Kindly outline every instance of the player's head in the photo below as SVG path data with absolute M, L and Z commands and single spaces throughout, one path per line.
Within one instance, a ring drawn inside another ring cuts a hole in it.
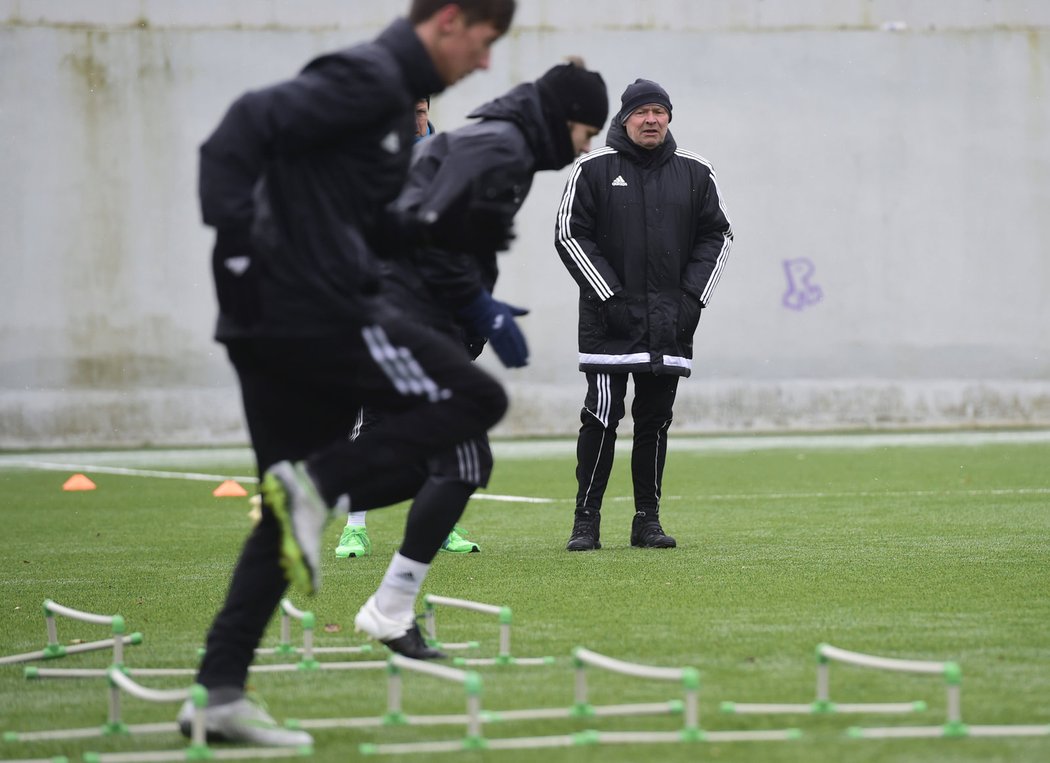
M 478 69 L 489 68 L 491 47 L 509 29 L 516 7 L 516 0 L 413 0 L 408 19 L 415 27 L 443 82 L 447 85 L 451 85 Z
M 653 81 L 639 78 L 625 89 L 621 97 L 621 107 L 618 117 L 631 141 L 643 148 L 652 149 L 662 144 L 666 138 L 669 123 L 672 117 L 672 106 L 669 95 L 660 85 Z
M 535 82 L 542 97 L 554 101 L 567 121 L 575 156 L 589 149 L 591 139 L 602 130 L 608 115 L 608 96 L 605 82 L 599 73 L 587 70 L 581 58 L 570 58 L 569 62 L 552 67 Z

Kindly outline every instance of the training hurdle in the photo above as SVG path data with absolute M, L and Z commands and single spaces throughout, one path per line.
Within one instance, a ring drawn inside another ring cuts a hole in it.
M 701 728 L 698 709 L 699 675 L 694 667 L 677 668 L 655 667 L 619 660 L 579 647 L 572 652 L 576 668 L 576 709 L 582 715 L 619 715 L 653 713 L 661 703 L 596 707 L 589 705 L 585 666 L 590 666 L 627 676 L 644 679 L 679 682 L 683 688 L 684 725 L 680 731 L 663 731 L 587 732 L 593 737 L 573 743 L 630 743 L 766 741 L 793 740 L 802 737 L 798 729 L 709 731 Z
M 437 637 L 436 610 L 437 605 L 497 616 L 499 624 L 499 651 L 495 658 L 455 658 L 454 664 L 462 666 L 506 665 L 548 665 L 554 662 L 554 657 L 514 657 L 510 650 L 511 636 L 512 614 L 510 607 L 428 594 L 424 598 L 424 612 L 428 643 L 434 647 L 449 650 L 456 649 L 475 648 L 479 645 L 476 641 L 457 643 L 440 642 Z
M 573 653 L 576 675 L 575 704 L 569 708 L 543 708 L 485 712 L 480 706 L 481 678 L 475 673 L 413 660 L 396 655 L 391 659 L 395 666 L 419 671 L 463 684 L 467 692 L 468 709 L 465 715 L 408 716 L 400 712 L 400 682 L 390 684 L 388 715 L 378 719 L 347 719 L 342 724 L 337 721 L 304 721 L 296 725 L 303 728 L 360 727 L 364 725 L 417 725 L 466 723 L 466 736 L 460 739 L 401 743 L 363 744 L 358 748 L 363 755 L 454 752 L 468 750 L 532 749 L 601 744 L 711 741 L 716 742 L 793 740 L 800 737 L 799 730 L 727 731 L 705 731 L 700 728 L 698 704 L 699 676 L 694 668 L 660 668 L 621 661 L 578 647 Z M 491 738 L 482 735 L 482 725 L 498 721 L 527 720 L 678 713 L 685 714 L 684 728 L 676 731 L 622 731 L 608 732 L 592 730 L 546 736 Z M 588 700 L 586 670 L 588 666 L 639 678 L 680 682 L 685 692 L 684 701 L 593 706 Z
M 214 749 L 207 746 L 205 735 L 207 690 L 199 685 L 173 690 L 158 690 L 141 686 L 114 665 L 109 671 L 108 708 L 107 721 L 101 727 L 16 733 L 6 732 L 3 740 L 21 742 L 74 739 L 168 733 L 181 733 L 177 722 L 126 724 L 122 718 L 122 692 L 146 701 L 162 703 L 192 701 L 195 710 L 191 726 L 191 739 L 188 747 L 172 750 L 154 750 L 112 753 L 84 753 L 84 763 L 160 763 L 164 761 L 173 761 L 221 759 L 253 759 L 310 755 L 313 748 L 289 748 L 255 747 Z
M 736 713 L 906 713 L 926 710 L 926 703 L 921 701 L 892 703 L 834 703 L 829 698 L 829 668 L 831 661 L 863 668 L 924 675 L 938 675 L 944 678 L 946 690 L 946 721 L 940 725 L 880 727 L 852 727 L 847 730 L 848 737 L 858 739 L 1038 736 L 1050 735 L 1050 725 L 1041 724 L 993 725 L 972 725 L 963 722 L 961 711 L 961 690 L 962 672 L 958 663 L 951 661 L 930 661 L 893 658 L 849 651 L 822 642 L 817 648 L 817 699 L 811 704 L 744 703 L 724 702 L 721 707 L 724 712 Z
M 314 645 L 314 631 L 316 624 L 316 617 L 313 612 L 297 609 L 288 597 L 280 601 L 280 643 L 275 647 L 260 647 L 254 652 L 258 655 L 301 655 L 300 660 L 290 665 L 253 665 L 255 672 L 275 672 L 296 669 L 300 670 L 347 669 L 350 665 L 358 667 L 365 663 L 322 663 L 315 658 L 318 654 L 359 654 L 372 652 L 373 648 L 370 644 L 355 646 L 334 646 L 318 647 Z M 291 623 L 293 619 L 299 622 L 303 630 L 303 644 L 301 648 L 291 644 Z M 385 661 L 373 661 L 370 668 L 385 667 Z M 342 666 L 335 669 L 335 665 Z
M 22 654 L 0 657 L 0 664 L 12 664 L 31 661 L 53 659 L 73 654 L 95 651 L 112 647 L 113 651 L 113 664 L 118 664 L 123 661 L 123 650 L 125 646 L 141 644 L 143 638 L 141 633 L 125 634 L 125 620 L 119 615 L 104 615 L 85 612 L 61 605 L 47 598 L 43 604 L 47 636 L 47 643 L 42 650 Z M 111 627 L 112 638 L 77 644 L 62 645 L 59 641 L 55 619 L 56 615 L 91 624 L 104 625 Z
M 894 714 L 926 711 L 927 705 L 923 700 L 913 701 L 870 703 L 844 703 L 834 702 L 830 699 L 829 678 L 829 664 L 834 661 L 866 667 L 876 667 L 872 660 L 885 669 L 902 670 L 909 672 L 932 672 L 944 674 L 948 663 L 931 663 L 875 657 L 849 652 L 827 644 L 819 644 L 816 650 L 816 699 L 810 703 L 741 703 L 729 701 L 721 703 L 722 712 L 733 714 L 807 714 L 856 713 L 883 713 Z M 908 670 L 903 666 L 914 666 Z
M 253 664 L 248 670 L 253 673 L 362 669 L 381 669 L 386 667 L 386 661 L 324 662 L 316 660 L 316 654 L 338 654 L 371 653 L 372 645 L 318 647 L 314 645 L 314 631 L 317 619 L 314 613 L 296 608 L 289 599 L 285 597 L 280 604 L 280 644 L 276 647 L 255 649 L 257 655 L 301 655 L 299 662 L 268 664 Z M 109 668 L 89 669 L 65 668 L 39 668 L 30 666 L 25 668 L 26 679 L 95 677 L 102 678 L 108 676 Z M 129 667 L 117 661 L 126 675 L 144 677 L 177 676 L 194 676 L 197 672 L 196 668 L 149 668 Z M 301 622 L 303 629 L 303 646 L 299 648 L 291 644 L 291 619 Z

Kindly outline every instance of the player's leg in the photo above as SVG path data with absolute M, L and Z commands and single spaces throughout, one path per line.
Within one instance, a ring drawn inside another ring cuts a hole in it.
M 664 532 L 660 520 L 660 503 L 663 475 L 668 443 L 667 439 L 679 377 L 670 375 L 636 374 L 632 417 L 634 421 L 634 436 L 632 452 L 632 475 L 636 513 L 632 522 L 631 541 L 632 546 L 652 548 L 672 548 L 676 546 L 676 540 Z
M 624 374 L 586 373 L 588 388 L 581 416 L 581 427 L 578 434 L 576 476 L 578 488 L 576 498 L 573 529 L 566 550 L 575 551 L 600 549 L 600 509 L 613 464 L 617 427 L 625 412 L 624 402 L 628 376 Z

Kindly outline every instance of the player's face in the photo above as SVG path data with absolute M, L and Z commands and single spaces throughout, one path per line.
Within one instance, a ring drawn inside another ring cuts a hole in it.
M 624 125 L 625 129 L 630 140 L 643 148 L 652 149 L 662 144 L 665 140 L 671 115 L 663 106 L 656 104 L 646 104 L 634 110 L 628 117 Z
M 590 151 L 590 146 L 592 139 L 601 131 L 589 125 L 577 122 L 570 121 L 569 124 L 571 140 L 574 148 L 574 156 L 578 156 L 583 153 Z
M 429 115 L 429 106 L 426 100 L 419 100 L 415 107 L 416 133 L 416 137 L 421 137 L 427 134 Z
M 442 25 L 441 35 L 438 41 L 434 61 L 439 74 L 446 85 L 451 85 L 475 71 L 479 69 L 489 69 L 491 48 L 502 33 L 489 21 L 468 24 L 463 13 L 457 9 L 456 13 Z

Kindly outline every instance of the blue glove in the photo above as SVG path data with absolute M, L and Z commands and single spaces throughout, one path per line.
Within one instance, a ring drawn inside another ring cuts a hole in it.
M 480 335 L 486 337 L 503 364 L 509 368 L 520 368 L 528 364 L 528 347 L 524 336 L 514 320 L 516 316 L 526 315 L 529 311 L 494 300 L 488 292 L 483 290 L 477 297 L 459 311 L 459 315 L 465 323 Z

